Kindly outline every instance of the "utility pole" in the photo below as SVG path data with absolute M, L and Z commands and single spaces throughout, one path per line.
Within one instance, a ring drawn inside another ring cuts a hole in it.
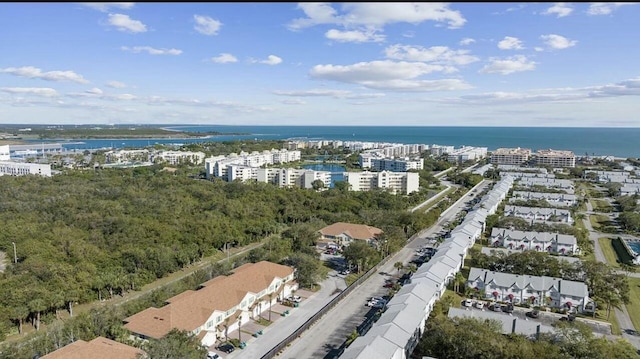
M 17 264 L 17 255 L 16 246 L 15 242 L 12 242 L 14 251 L 14 264 Z

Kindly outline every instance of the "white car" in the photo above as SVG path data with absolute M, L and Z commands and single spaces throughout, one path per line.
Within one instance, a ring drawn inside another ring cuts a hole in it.
M 296 295 L 292 295 L 294 296 L 289 296 L 287 299 L 290 301 L 297 303 L 300 303 L 301 301 L 301 297 Z
M 207 359 L 220 359 L 220 357 L 217 353 L 210 351 L 209 351 L 207 355 Z
M 465 299 L 466 300 L 463 300 L 462 304 L 464 305 L 462 306 L 468 307 L 472 307 L 474 303 L 469 299 Z
M 475 304 L 475 308 L 480 309 L 484 309 L 484 302 L 480 301 L 477 301 Z

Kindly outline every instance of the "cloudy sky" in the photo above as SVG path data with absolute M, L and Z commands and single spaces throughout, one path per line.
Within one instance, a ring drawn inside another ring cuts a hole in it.
M 87 124 L 129 123 L 263 125 L 366 125 L 640 127 L 640 33 L 638 29 L 640 5 L 627 3 L 145 3 L 1 3 L 0 22 L 4 35 L 0 39 L 0 123 Z

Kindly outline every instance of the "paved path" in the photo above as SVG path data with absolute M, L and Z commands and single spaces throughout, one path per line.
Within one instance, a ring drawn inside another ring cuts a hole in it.
M 627 330 L 635 331 L 633 324 L 624 304 L 622 304 L 620 309 L 614 308 L 614 313 L 622 331 L 622 337 L 628 340 L 635 348 L 640 349 L 640 339 L 638 336 L 630 335 L 626 332 Z M 594 252 L 596 260 L 605 263 L 607 263 L 599 243 L 598 238 L 605 236 L 606 235 L 594 231 L 588 218 L 583 219 L 583 223 L 589 232 L 589 236 L 594 245 Z M 587 211 L 593 211 L 590 201 L 586 201 Z
M 427 244 L 427 237 L 431 236 L 443 229 L 442 224 L 453 219 L 465 206 L 463 201 L 459 201 L 446 216 L 441 218 L 435 225 L 418 233 L 411 242 L 397 253 L 379 269 L 378 273 L 373 275 L 356 288 L 337 305 L 314 324 L 310 329 L 305 332 L 282 353 L 277 357 L 286 359 L 311 358 L 324 358 L 334 349 L 340 347 L 350 333 L 364 321 L 365 316 L 370 310 L 365 304 L 368 297 L 387 295 L 387 289 L 383 287 L 386 279 L 398 273 L 393 264 L 399 261 L 407 263 L 416 257 L 416 249 L 423 247 Z M 483 191 L 481 190 L 491 182 L 485 181 L 478 191 Z M 469 192 L 463 197 L 468 201 L 473 193 Z

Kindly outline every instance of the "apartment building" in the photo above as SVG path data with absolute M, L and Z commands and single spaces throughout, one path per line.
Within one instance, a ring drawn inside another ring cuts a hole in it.
M 429 147 L 429 152 L 434 156 L 440 156 L 444 154 L 448 154 L 454 152 L 454 146 L 443 146 L 434 144 Z
M 499 148 L 492 153 L 490 162 L 493 164 L 502 165 L 519 165 L 524 163 L 528 161 L 531 155 L 531 149 L 522 148 L 518 147 L 519 148 Z
M 553 233 L 526 231 L 522 231 L 500 228 L 493 228 L 489 242 L 492 246 L 506 248 L 510 250 L 525 251 L 532 251 L 556 253 L 563 255 L 576 255 L 580 253 L 575 236 Z
M 571 217 L 570 211 L 561 209 L 551 208 L 530 207 L 506 205 L 504 211 L 504 216 L 512 216 L 522 218 L 534 222 L 541 222 L 560 223 L 569 224 L 573 223 L 573 219 Z
M 388 171 L 376 172 L 344 172 L 345 181 L 349 183 L 351 191 L 367 191 L 375 189 L 389 189 L 392 193 L 409 194 L 419 190 L 419 174 L 414 172 L 392 172 Z
M 136 162 L 134 161 L 143 162 L 148 162 L 150 159 L 150 151 L 146 149 L 140 149 L 138 150 L 115 150 L 109 151 L 105 153 L 106 163 L 117 163 Z
M 538 165 L 549 165 L 553 167 L 575 167 L 575 163 L 576 157 L 572 151 L 560 150 L 547 149 L 545 150 L 538 150 L 535 155 L 536 163 Z
M 587 285 L 583 282 L 571 281 L 545 276 L 520 275 L 486 270 L 471 267 L 467 285 L 483 294 L 483 298 L 518 304 L 544 305 L 561 309 L 562 308 L 572 311 L 583 312 L 588 305 L 592 302 L 589 298 Z
M 301 152 L 297 150 L 290 151 L 285 149 L 279 150 L 272 149 L 271 151 L 267 151 L 259 152 L 255 151 L 251 153 L 242 152 L 239 154 L 232 153 L 227 156 L 215 156 L 205 159 L 205 166 L 207 179 L 214 177 L 222 178 L 227 180 L 228 176 L 228 166 L 233 165 L 241 165 L 249 167 L 260 167 L 265 165 L 278 164 L 301 160 Z
M 3 145 L 5 146 L 0 146 L 0 161 L 10 161 L 10 149 L 9 145 Z
M 377 241 L 377 237 L 382 233 L 382 230 L 378 228 L 366 225 L 341 222 L 337 222 L 318 230 L 321 235 L 321 239 L 325 240 L 332 241 L 339 246 L 346 246 L 357 240 L 365 241 L 372 245 Z
M 384 171 L 401 172 L 405 172 L 409 170 L 420 170 L 424 169 L 424 162 L 422 158 L 411 159 L 407 158 L 401 159 L 371 159 L 371 168 L 376 171 Z
M 447 160 L 450 162 L 465 162 L 463 161 L 482 159 L 480 158 L 486 157 L 488 148 L 484 147 L 480 147 L 464 146 L 462 148 L 456 149 L 452 152 L 449 152 Z
M 52 177 L 51 164 L 44 164 L 28 163 L 16 162 L 4 161 L 0 163 L 0 176 L 5 175 L 15 176 L 32 175 L 37 175 L 45 177 Z
M 553 189 L 558 189 L 566 191 L 569 194 L 574 194 L 574 188 L 573 181 L 565 179 L 546 178 L 532 177 L 524 177 L 519 180 L 518 185 L 519 186 L 527 187 L 540 186 Z
M 282 265 L 263 261 L 256 263 L 248 263 L 236 268 L 230 276 L 218 276 L 202 284 L 198 290 L 188 290 L 168 299 L 165 306 L 159 308 L 151 307 L 125 319 L 124 327 L 130 331 L 132 339 L 162 338 L 173 329 L 185 330 L 196 335 L 203 345 L 209 346 L 215 343 L 217 339 L 224 338 L 227 333 L 238 329 L 243 324 L 257 318 L 259 314 L 269 309 L 270 305 L 289 296 L 299 286 L 294 280 L 294 268 Z
M 202 164 L 205 158 L 205 153 L 201 152 L 175 151 L 160 151 L 153 157 L 157 161 L 163 161 L 167 162 L 171 165 L 176 165 L 187 162 L 196 165 Z
M 57 350 L 41 357 L 41 359 L 85 359 L 89 358 L 94 359 L 134 359 L 147 358 L 147 354 L 142 350 L 111 340 L 100 336 L 88 342 L 80 339 Z
M 510 203 L 521 200 L 527 201 L 528 200 L 542 200 L 547 201 L 550 205 L 559 206 L 571 207 L 572 206 L 577 205 L 577 196 L 573 194 L 557 193 L 536 192 L 518 191 L 513 191 L 512 196 L 509 201 Z

